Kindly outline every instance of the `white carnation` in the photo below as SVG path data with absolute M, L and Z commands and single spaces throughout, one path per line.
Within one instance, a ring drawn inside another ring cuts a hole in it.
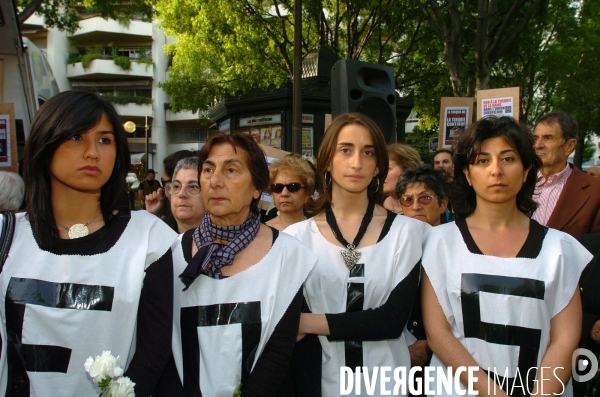
M 96 359 L 89 358 L 85 360 L 84 367 L 87 373 L 88 372 L 94 383 L 98 384 L 106 378 L 112 379 L 123 375 L 123 369 L 116 364 L 118 364 L 119 356 L 116 357 L 112 356 L 110 351 L 103 351 L 102 356 L 96 356 Z
M 122 377 L 117 380 L 110 383 L 110 391 L 111 397 L 135 397 L 134 389 L 135 383 L 131 381 L 128 377 Z

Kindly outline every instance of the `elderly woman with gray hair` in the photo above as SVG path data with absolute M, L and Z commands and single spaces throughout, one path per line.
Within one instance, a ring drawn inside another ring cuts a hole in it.
M 290 365 L 299 322 L 302 302 L 302 285 L 318 259 L 311 251 L 289 235 L 261 223 L 258 206 L 262 193 L 269 184 L 269 172 L 264 153 L 258 144 L 248 134 L 219 134 L 212 135 L 199 152 L 201 190 L 206 213 L 197 227 L 182 234 L 174 246 L 175 275 L 174 308 L 173 356 L 178 373 L 186 394 L 192 396 L 232 396 L 237 389 L 244 396 L 276 396 L 283 383 Z
M 0 171 L 0 212 L 6 212 L 8 211 L 13 212 L 18 211 L 22 203 L 25 191 L 24 181 L 17 173 L 4 171 Z
M 201 191 L 198 179 L 198 157 L 194 156 L 181 159 L 177 164 L 174 170 L 171 182 L 165 187 L 170 196 L 171 215 L 164 220 L 172 228 L 179 233 L 183 233 L 188 230 L 193 229 L 199 225 L 206 211 L 202 199 Z M 146 196 L 146 209 L 155 215 L 159 214 L 164 202 L 161 195 L 155 193 Z

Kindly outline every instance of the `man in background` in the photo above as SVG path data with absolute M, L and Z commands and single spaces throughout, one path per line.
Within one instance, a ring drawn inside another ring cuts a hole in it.
M 542 117 L 537 123 L 534 130 L 534 147 L 543 164 L 539 171 L 534 198 L 539 206 L 531 217 L 541 224 L 568 233 L 577 238 L 580 234 L 600 232 L 600 180 L 584 173 L 576 167 L 566 161 L 575 148 L 578 140 L 578 129 L 575 121 L 566 114 L 561 112 L 555 112 Z
M 433 161 L 434 169 L 441 170 L 446 173 L 451 180 L 453 179 L 454 167 L 452 158 L 453 154 L 451 150 L 447 149 L 440 149 L 434 153 Z
M 145 179 L 139 184 L 138 193 L 139 197 L 144 201 L 146 195 L 151 194 L 161 188 L 160 182 L 155 179 L 155 171 L 152 169 L 148 169 Z

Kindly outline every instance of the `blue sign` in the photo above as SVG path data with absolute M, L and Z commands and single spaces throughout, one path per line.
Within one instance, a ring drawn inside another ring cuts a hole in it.
M 436 138 L 429 138 L 429 151 L 432 152 L 436 152 L 438 149 L 438 137 L 434 137 Z

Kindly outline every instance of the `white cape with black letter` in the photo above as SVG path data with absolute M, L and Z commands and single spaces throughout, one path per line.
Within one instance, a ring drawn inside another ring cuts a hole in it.
M 246 365 L 253 368 L 275 328 L 316 263 L 317 257 L 295 239 L 280 232 L 268 254 L 256 264 L 237 274 L 220 280 L 201 275 L 191 284 L 188 290 L 182 291 L 184 285 L 178 277 L 187 266 L 179 240 L 173 247 L 174 255 L 174 316 L 173 353 L 178 372 L 186 388 L 190 387 L 186 382 L 186 372 L 195 371 L 200 373 L 191 374 L 189 379 L 199 379 L 202 395 L 214 397 L 231 397 L 241 380 L 241 366 Z M 250 362 L 242 363 L 244 326 L 258 323 L 260 327 L 259 343 L 250 358 Z M 186 333 L 190 321 L 194 321 L 192 334 Z M 182 325 L 185 332 L 182 337 Z
M 433 228 L 425 243 L 422 264 L 431 282 L 440 304 L 455 336 L 484 370 L 496 368 L 496 374 L 502 376 L 506 373 L 510 379 L 516 376 L 519 361 L 532 363 L 530 367 L 539 367 L 549 343 L 551 319 L 566 307 L 574 293 L 582 270 L 591 259 L 591 255 L 572 236 L 549 228 L 543 242 L 542 248 L 537 258 L 503 258 L 470 253 L 456 224 L 450 223 Z M 430 364 L 440 371 L 446 368 L 435 354 Z M 527 373 L 521 367 L 518 371 L 525 384 Z M 573 394 L 569 385 L 565 385 L 564 397 Z M 435 395 L 447 395 L 444 388 L 438 394 L 434 383 Z M 544 378 L 555 376 L 546 368 Z M 498 340 L 487 341 L 480 337 L 487 332 L 485 338 Z M 500 339 L 511 341 L 512 345 L 504 344 Z M 453 389 L 451 395 L 457 391 Z
M 357 249 L 362 254 L 358 262 L 364 264 L 364 277 L 350 277 L 350 273 L 343 262 L 340 252 L 342 248 L 327 241 L 322 235 L 313 219 L 307 220 L 290 226 L 285 231 L 298 239 L 319 256 L 319 262 L 305 283 L 305 297 L 313 314 L 346 313 L 348 285 L 352 283 L 364 283 L 364 295 L 363 310 L 377 308 L 386 302 L 391 292 L 411 271 L 421 258 L 422 240 L 430 227 L 425 223 L 402 216 L 396 216 L 387 235 L 376 244 L 368 247 Z M 392 372 L 387 372 L 388 381 L 386 386 L 387 390 L 393 390 L 393 370 L 398 367 L 410 368 L 410 357 L 403 333 L 398 339 L 362 342 L 363 366 L 367 367 L 371 375 L 375 367 L 390 367 Z M 334 396 L 340 394 L 340 374 L 342 366 L 346 366 L 344 341 L 329 341 L 326 336 L 319 336 L 323 351 L 322 366 L 322 396 Z M 381 377 L 378 375 L 374 393 L 369 395 L 379 396 L 381 392 Z M 362 396 L 367 394 L 363 380 L 361 390 Z
M 0 277 L 0 311 L 2 318 L 2 350 L 0 364 L 0 394 L 4 395 L 9 376 L 12 382 L 17 381 L 11 359 L 7 360 L 7 346 L 15 342 L 14 334 L 19 332 L 19 324 L 15 324 L 15 313 L 22 319 L 20 330 L 23 349 L 27 354 L 24 361 L 38 370 L 26 372 L 32 396 L 96 396 L 99 390 L 84 369 L 85 358 L 100 355 L 105 349 L 120 357 L 120 365 L 125 368 L 135 352 L 135 333 L 138 305 L 146 268 L 163 256 L 170 248 L 177 235 L 158 218 L 143 211 L 133 211 L 123 234 L 107 252 L 89 256 L 71 255 L 56 255 L 40 249 L 32 234 L 31 225 L 23 214 L 17 214 L 15 235 L 9 255 Z M 14 330 L 7 340 L 7 327 Z M 81 284 L 92 287 L 86 290 L 79 288 Z M 57 371 L 57 367 L 66 368 L 66 372 Z M 50 357 L 44 355 L 46 351 L 53 353 Z M 7 308 L 12 318 L 7 319 Z M 11 298 L 7 304 L 7 292 Z

